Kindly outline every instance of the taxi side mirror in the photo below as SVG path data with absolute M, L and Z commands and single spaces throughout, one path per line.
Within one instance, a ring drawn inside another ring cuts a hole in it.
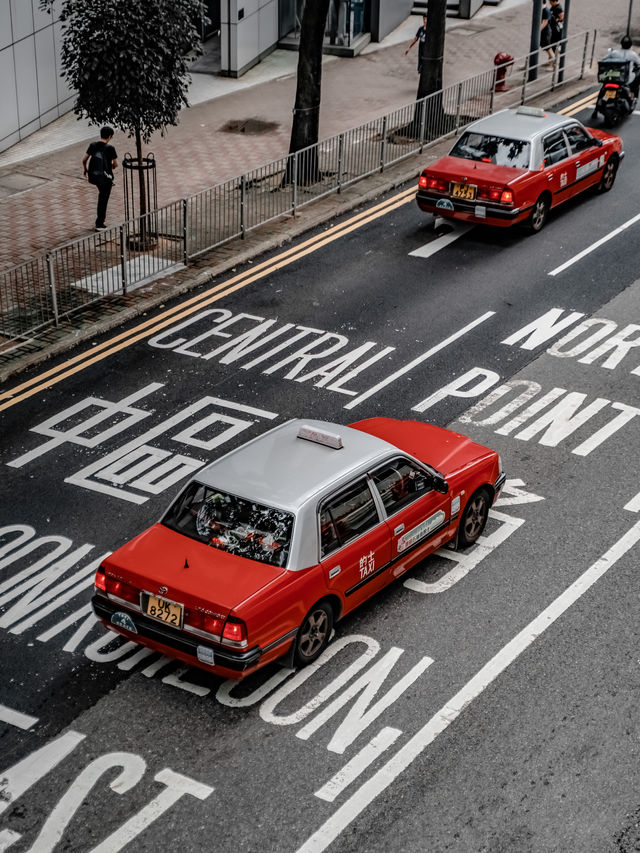
M 443 477 L 437 476 L 434 479 L 434 487 L 436 491 L 442 494 L 447 494 L 449 491 L 449 487 L 447 481 Z

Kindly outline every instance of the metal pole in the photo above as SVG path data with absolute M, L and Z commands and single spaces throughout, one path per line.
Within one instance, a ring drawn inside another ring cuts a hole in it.
M 542 0 L 533 0 L 532 18 L 530 44 L 530 65 L 528 73 L 528 80 L 533 81 L 537 79 L 538 74 L 539 56 L 540 34 L 542 15 Z
M 241 191 L 240 214 L 240 223 L 241 239 L 245 239 L 245 210 L 246 188 L 246 178 L 244 173 L 241 178 Z
M 522 87 L 521 94 L 521 104 L 524 104 L 526 100 L 526 88 L 527 80 L 530 79 L 529 75 L 532 70 L 529 65 L 531 57 L 527 56 L 525 60 L 525 67 L 523 77 Z
M 126 296 L 127 290 L 127 269 L 125 229 L 126 226 L 128 232 L 129 223 L 119 226 L 120 256 L 122 283 L 122 291 Z
M 588 30 L 585 34 L 585 40 L 584 44 L 582 61 L 581 68 L 580 79 L 583 79 L 585 71 L 587 57 L 589 33 Z
M 380 172 L 384 171 L 385 144 L 386 142 L 387 120 L 387 115 L 383 116 L 382 138 L 381 142 L 380 159 Z
M 344 149 L 344 135 L 342 132 L 339 136 L 338 145 L 338 162 L 337 169 L 338 167 L 337 186 L 337 192 L 340 193 L 342 184 L 343 163 Z
M 59 327 L 59 317 L 57 301 L 57 296 L 55 284 L 55 279 L 53 269 L 53 262 L 51 253 L 46 253 L 46 259 L 47 271 L 49 282 L 51 296 L 51 300 L 55 326 Z
M 188 257 L 188 229 L 187 206 L 187 199 L 183 199 L 182 202 L 183 247 L 183 260 L 185 267 L 188 265 L 189 258 Z
M 628 35 L 630 35 L 631 16 L 632 14 L 633 0 L 629 0 L 629 6 L 628 17 L 626 33 Z
M 458 133 L 460 126 L 461 102 L 462 98 L 462 81 L 458 85 L 457 93 L 456 106 L 456 123 L 455 130 L 456 134 Z
M 564 78 L 565 58 L 567 45 L 566 41 L 568 32 L 570 5 L 570 0 L 565 0 L 564 15 L 562 35 L 562 41 L 560 47 L 560 54 L 559 71 L 557 81 L 559 83 L 563 82 Z
M 296 213 L 297 199 L 297 188 L 298 166 L 298 152 L 296 151 L 293 155 L 293 180 L 292 195 L 293 193 L 292 202 L 292 214 L 294 217 Z

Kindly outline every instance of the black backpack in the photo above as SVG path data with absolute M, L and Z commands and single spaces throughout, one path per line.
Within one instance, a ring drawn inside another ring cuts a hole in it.
M 113 180 L 110 168 L 111 164 L 107 159 L 106 154 L 106 143 L 102 148 L 98 148 L 90 157 L 88 177 L 89 183 L 98 184 L 105 180 Z

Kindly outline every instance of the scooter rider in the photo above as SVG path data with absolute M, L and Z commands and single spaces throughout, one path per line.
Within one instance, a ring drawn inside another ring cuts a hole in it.
M 617 60 L 630 62 L 629 71 L 629 76 L 626 82 L 634 97 L 638 99 L 638 93 L 640 85 L 640 57 L 632 48 L 632 40 L 628 34 L 621 39 L 621 48 L 610 50 L 608 54 L 608 58 Z

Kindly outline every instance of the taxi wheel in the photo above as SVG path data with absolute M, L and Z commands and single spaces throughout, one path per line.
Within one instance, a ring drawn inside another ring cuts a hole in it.
M 541 195 L 536 202 L 532 210 L 529 220 L 529 228 L 531 232 L 536 233 L 542 229 L 547 219 L 549 208 L 549 203 L 545 195 Z
M 328 644 L 333 626 L 333 610 L 327 602 L 319 602 L 309 611 L 302 624 L 295 639 L 294 663 L 300 666 L 305 666 L 316 660 Z
M 616 157 L 612 155 L 604 166 L 603 173 L 598 188 L 598 192 L 607 192 L 613 187 L 617 171 L 618 165 Z
M 486 524 L 491 503 L 491 499 L 489 494 L 486 489 L 480 489 L 473 494 L 466 506 L 460 523 L 458 535 L 458 547 L 467 547 L 475 543 L 483 532 Z

